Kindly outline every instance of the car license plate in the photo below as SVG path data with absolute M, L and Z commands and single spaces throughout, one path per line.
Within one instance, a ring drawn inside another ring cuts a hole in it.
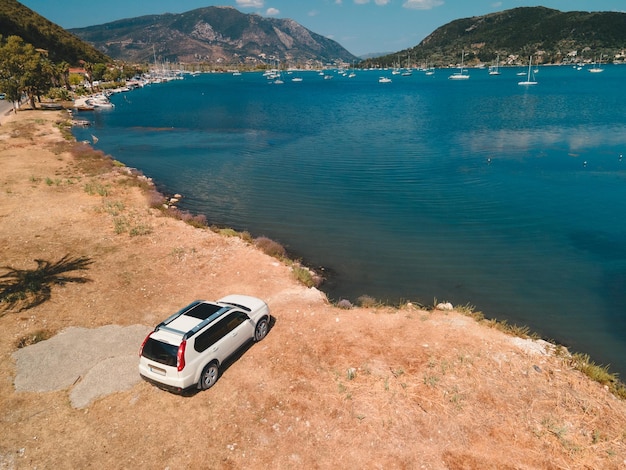
M 151 365 L 149 367 L 151 371 L 157 374 L 164 376 L 166 375 L 166 371 L 165 370 Z

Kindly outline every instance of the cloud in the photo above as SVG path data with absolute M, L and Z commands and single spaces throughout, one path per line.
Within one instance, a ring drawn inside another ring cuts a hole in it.
M 390 3 L 391 0 L 375 0 L 376 5 L 380 6 L 384 6 Z
M 502 2 L 500 1 L 498 1 L 493 3 L 490 5 L 494 8 L 500 8 L 502 6 Z
M 354 3 L 357 4 L 365 4 L 369 3 L 369 0 L 354 0 Z
M 275 16 L 281 13 L 280 12 L 278 9 L 274 8 L 268 8 L 266 12 L 266 15 L 269 16 Z
M 429 10 L 444 4 L 444 0 L 406 0 L 403 4 L 404 8 L 412 9 L 425 10 Z
M 237 7 L 238 6 L 242 8 L 259 8 L 263 7 L 265 1 L 261 0 L 236 0 Z
M 306 14 L 310 17 L 318 16 L 319 15 L 319 11 L 317 10 L 312 10 L 310 11 Z

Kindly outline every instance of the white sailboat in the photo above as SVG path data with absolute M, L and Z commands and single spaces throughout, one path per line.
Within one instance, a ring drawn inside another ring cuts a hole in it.
M 495 66 L 493 66 L 489 67 L 489 75 L 500 75 L 499 66 L 499 54 L 497 57 Z
M 281 71 L 280 66 L 280 62 L 281 61 L 277 60 L 277 71 L 275 77 L 274 75 L 274 79 L 273 83 L 276 84 L 281 85 L 279 84 L 284 84 L 284 82 Z
M 601 62 L 602 56 L 601 54 L 599 64 L 594 63 L 593 68 L 592 66 L 589 70 L 589 72 L 594 73 L 599 73 L 604 71 L 604 70 L 601 66 Z
M 392 75 L 399 75 L 401 72 L 400 67 L 401 61 L 400 63 L 400 59 L 398 56 L 398 61 L 397 66 L 394 62 L 394 68 L 392 72 Z
M 522 81 L 518 82 L 518 85 L 527 85 L 525 86 L 531 85 L 535 85 L 539 82 L 535 81 L 534 76 L 533 76 L 531 81 L 532 67 L 532 56 L 530 56 L 529 63 L 529 64 L 526 81 Z
M 462 59 L 461 64 L 460 71 L 453 74 L 448 77 L 449 79 L 456 80 L 463 80 L 468 79 L 470 78 L 469 74 L 465 73 L 464 72 L 464 51 L 462 51 Z
M 353 60 L 351 72 L 349 73 L 348 78 L 352 78 L 356 77 L 356 75 L 354 66 L 354 62 Z
M 411 76 L 412 74 L 412 69 L 410 57 L 410 53 L 407 57 L 407 61 L 405 69 L 402 71 L 401 75 L 404 76 Z

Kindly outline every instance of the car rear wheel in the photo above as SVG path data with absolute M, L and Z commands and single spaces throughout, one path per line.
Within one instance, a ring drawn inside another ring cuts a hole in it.
M 269 327 L 269 324 L 267 318 L 262 318 L 257 324 L 255 328 L 255 332 L 254 339 L 256 342 L 260 341 L 267 335 Z
M 212 362 L 206 366 L 201 375 L 199 385 L 202 390 L 206 390 L 213 386 L 216 382 L 219 376 L 219 368 L 216 362 Z

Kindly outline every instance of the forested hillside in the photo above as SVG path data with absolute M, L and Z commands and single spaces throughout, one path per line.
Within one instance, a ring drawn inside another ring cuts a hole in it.
M 15 0 L 1 0 L 0 5 L 0 33 L 4 39 L 12 35 L 19 36 L 27 43 L 31 44 L 36 48 L 46 50 L 50 60 L 56 63 L 65 62 L 76 66 L 81 60 L 93 63 L 103 63 L 111 61 L 107 56 L 90 45 Z
M 582 60 L 592 60 L 601 56 L 608 61 L 621 60 L 626 46 L 626 13 L 610 12 L 563 12 L 543 7 L 522 7 L 482 16 L 459 19 L 438 28 L 415 47 L 377 58 L 369 59 L 364 63 L 391 66 L 400 59 L 404 62 L 409 59 L 419 64 L 426 63 L 438 66 L 445 66 L 458 63 L 464 50 L 466 65 L 495 62 L 497 56 L 512 63 L 521 63 L 527 60 L 529 55 L 534 55 L 539 63 L 559 63 Z

